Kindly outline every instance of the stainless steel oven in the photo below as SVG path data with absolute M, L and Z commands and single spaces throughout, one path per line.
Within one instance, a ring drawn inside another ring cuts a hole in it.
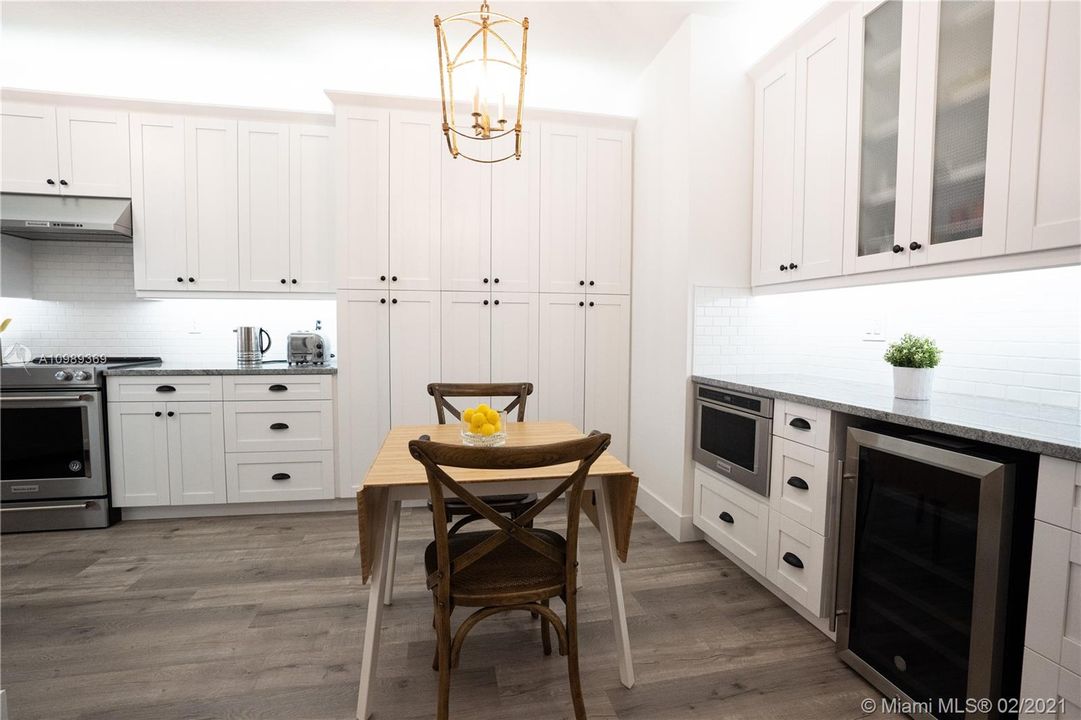
M 693 452 L 694 460 L 758 494 L 769 496 L 769 470 L 773 400 L 696 383 L 695 389 L 694 443 Z

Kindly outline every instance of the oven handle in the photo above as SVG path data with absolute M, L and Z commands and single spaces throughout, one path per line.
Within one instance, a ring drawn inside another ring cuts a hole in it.
M 732 406 L 721 404 L 698 398 L 697 401 L 699 405 L 708 406 L 719 411 L 731 413 L 749 419 L 757 421 L 764 421 L 768 422 L 772 419 L 767 416 L 747 412 Z
M 0 508 L 0 513 L 9 512 L 18 512 L 44 510 L 62 510 L 85 509 L 90 509 L 95 503 L 89 501 L 81 504 L 69 505 L 42 505 L 27 507 L 4 507 Z
M 78 402 L 91 401 L 94 397 L 90 394 L 83 394 L 79 395 L 40 395 L 34 396 L 12 395 L 7 395 L 0 397 L 0 400 L 9 402 L 14 401 L 55 402 Z

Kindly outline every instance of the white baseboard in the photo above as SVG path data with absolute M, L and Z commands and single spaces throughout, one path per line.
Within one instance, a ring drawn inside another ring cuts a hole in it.
M 356 511 L 356 501 L 350 498 L 320 500 L 249 503 L 235 503 L 208 505 L 133 507 L 122 508 L 122 520 L 170 519 L 192 517 L 214 517 L 247 515 L 345 511 Z
M 702 539 L 702 533 L 693 524 L 691 515 L 684 515 L 666 503 L 640 483 L 638 488 L 636 505 L 640 509 L 670 535 L 679 542 L 688 542 Z

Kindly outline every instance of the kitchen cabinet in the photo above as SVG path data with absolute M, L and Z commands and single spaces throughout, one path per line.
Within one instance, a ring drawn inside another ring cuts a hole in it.
M 290 153 L 289 192 L 290 224 L 289 242 L 290 292 L 331 292 L 335 289 L 334 242 L 337 211 L 333 186 L 333 128 L 326 125 L 290 125 Z
M 133 114 L 130 119 L 132 163 L 132 204 L 135 289 L 140 290 L 182 290 L 193 284 L 187 278 L 195 278 L 195 268 L 189 268 L 187 227 L 185 135 L 184 118 L 179 116 L 152 114 Z
M 441 118 L 435 113 L 390 111 L 390 190 L 389 267 L 390 289 L 395 290 L 436 290 L 440 289 L 441 163 L 446 152 L 441 131 Z
M 761 75 L 755 82 L 755 107 L 754 180 L 752 228 L 752 269 L 755 285 L 783 281 L 792 259 L 792 222 L 795 97 L 795 61 L 790 55 Z
M 427 384 L 441 381 L 441 300 L 439 292 L 391 290 L 390 294 L 389 349 L 391 364 L 390 369 L 391 419 L 392 425 L 426 424 L 436 422 L 434 402 L 427 392 Z
M 229 502 L 267 502 L 327 499 L 334 498 L 334 465 L 331 453 L 327 452 L 295 452 L 233 453 L 229 455 L 227 479 Z
M 587 161 L 588 177 L 587 188 L 586 286 L 589 293 L 630 294 L 631 262 L 632 166 L 632 137 L 630 131 L 591 129 L 588 134 Z
M 527 402 L 526 419 L 535 420 L 538 416 L 537 402 L 539 389 L 538 368 L 540 335 L 539 330 L 540 296 L 533 293 L 516 293 L 500 291 L 492 293 L 493 301 L 491 312 L 491 383 L 528 381 L 534 383 L 534 394 Z
M 1023 658 L 1023 666 L 1019 698 L 1032 703 L 1033 711 L 1024 715 L 1037 720 L 1072 720 L 1081 716 L 1081 676 L 1070 672 L 1030 649 L 1025 648 Z
M 219 402 L 174 402 L 166 404 L 166 424 L 168 428 L 168 453 L 170 500 L 171 505 L 213 504 L 226 502 L 225 482 L 223 408 Z
M 558 293 L 541 293 L 539 314 L 540 330 L 538 377 L 539 381 L 535 394 L 541 420 L 563 420 L 583 429 L 584 420 L 586 317 L 584 296 Z
M 1037 520 L 1034 528 L 1028 611 L 1025 640 L 1025 646 L 1048 658 L 1074 674 L 1081 674 L 1081 534 Z
M 375 289 L 389 287 L 389 136 L 390 114 L 387 110 L 362 107 L 341 107 L 336 115 L 337 192 L 343 227 L 338 229 L 339 244 L 340 288 Z
M 247 291 L 279 291 L 287 289 L 294 279 L 290 274 L 289 126 L 281 123 L 241 122 L 238 127 L 239 165 L 239 260 L 240 266 L 239 289 Z
M 506 292 L 535 292 L 539 289 L 540 185 L 541 172 L 540 133 L 536 125 L 531 129 L 524 129 L 522 139 L 523 149 L 521 158 L 497 163 L 491 166 L 492 178 L 491 223 L 491 271 L 494 289 Z
M 205 118 L 187 118 L 185 122 L 184 149 L 185 158 L 184 197 L 186 204 L 186 273 L 182 274 L 186 284 L 169 283 L 167 277 L 163 289 L 174 289 L 174 285 L 191 289 L 225 291 L 238 290 L 238 223 L 237 126 L 234 121 Z
M 693 522 L 708 538 L 762 576 L 766 576 L 770 513 L 769 505 L 763 499 L 741 490 L 701 467 L 696 467 L 694 478 Z
M 995 13 L 1017 12 L 1016 60 L 1012 102 L 1013 115 L 1009 167 L 1009 196 L 1005 245 L 1008 253 L 1064 247 L 1081 243 L 1081 122 L 1081 102 L 1078 91 L 1081 80 L 1081 5 L 1075 2 L 1039 0 L 1008 5 L 996 4 Z
M 541 128 L 540 228 L 541 250 L 539 268 L 540 288 L 542 292 L 580 293 L 584 288 L 586 280 L 587 188 L 588 131 L 584 128 L 546 123 Z
M 126 197 L 131 194 L 131 170 L 129 158 L 129 118 L 127 112 L 113 110 L 4 101 L 2 112 L 3 159 L 0 186 L 4 192 L 93 196 Z
M 460 157 L 456 159 L 448 157 L 441 164 L 441 255 L 442 289 L 453 291 L 488 291 L 492 285 L 492 165 L 476 162 Z M 485 143 L 475 152 L 479 159 L 490 159 L 492 149 Z

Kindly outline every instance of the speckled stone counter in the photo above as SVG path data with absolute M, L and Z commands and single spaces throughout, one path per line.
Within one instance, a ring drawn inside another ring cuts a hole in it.
M 157 364 L 115 368 L 106 370 L 105 374 L 109 376 L 169 376 L 192 375 L 292 375 L 337 374 L 337 368 L 334 363 L 322 365 L 289 365 L 284 361 L 268 361 L 256 366 L 238 366 L 234 359 L 223 360 L 175 361 L 164 360 Z
M 1081 462 L 1081 411 L 1072 408 L 991 398 L 942 393 L 935 393 L 930 401 L 901 400 L 893 397 L 892 387 L 808 376 L 769 375 L 691 376 L 694 382 L 778 399 L 789 400 L 844 413 L 957 436 Z

